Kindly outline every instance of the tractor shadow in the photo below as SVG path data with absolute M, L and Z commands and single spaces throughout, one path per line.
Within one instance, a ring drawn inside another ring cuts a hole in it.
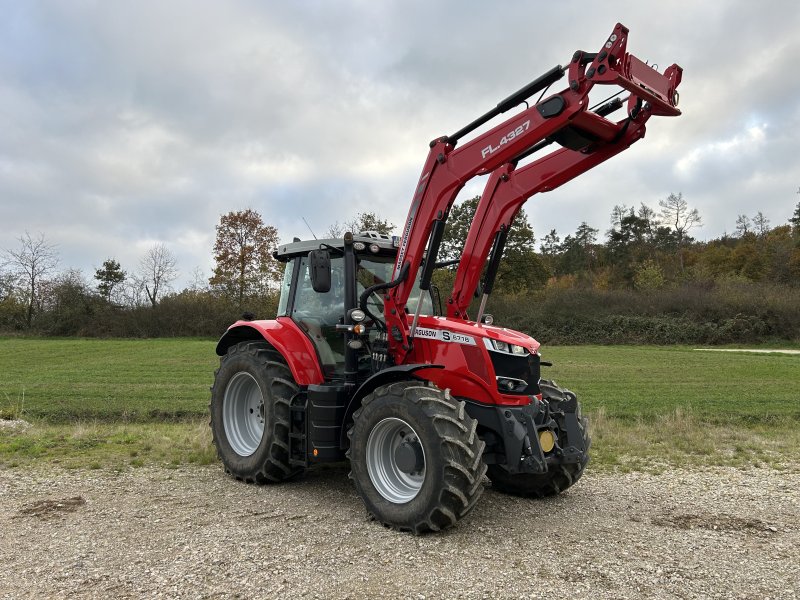
M 306 517 L 305 511 L 300 506 L 312 506 L 317 507 L 316 518 L 322 518 L 321 512 L 328 513 L 329 517 L 354 525 L 365 521 L 375 523 L 368 514 L 349 476 L 349 463 L 335 463 L 316 466 L 295 479 L 273 486 L 265 486 L 275 498 L 299 508 L 296 518 Z M 575 509 L 576 500 L 581 496 L 580 484 L 556 497 L 537 499 L 509 495 L 493 490 L 487 478 L 484 493 L 471 512 L 454 527 L 437 535 L 462 535 L 466 529 L 477 528 L 481 531 L 506 530 L 522 521 L 540 521 L 541 514 L 567 514 Z M 543 532 L 548 528 L 543 525 Z

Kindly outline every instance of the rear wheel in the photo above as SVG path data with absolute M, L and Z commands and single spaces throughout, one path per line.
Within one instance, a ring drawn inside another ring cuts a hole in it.
M 387 526 L 417 534 L 445 529 L 453 525 L 471 510 L 482 493 L 486 467 L 482 460 L 484 445 L 476 433 L 477 422 L 466 414 L 463 402 L 457 402 L 443 391 L 416 381 L 406 381 L 379 387 L 364 399 L 361 406 L 354 414 L 353 426 L 348 433 L 350 440 L 351 477 L 370 515 Z
M 213 441 L 226 471 L 238 479 L 251 483 L 262 483 L 282 481 L 297 474 L 302 470 L 289 465 L 289 404 L 298 387 L 284 358 L 266 342 L 244 342 L 231 347 L 221 360 L 212 389 L 210 409 Z

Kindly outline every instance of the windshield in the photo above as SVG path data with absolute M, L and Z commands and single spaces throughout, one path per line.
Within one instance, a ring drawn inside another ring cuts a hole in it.
M 374 285 L 391 281 L 394 265 L 393 257 L 365 257 L 358 260 L 357 281 L 357 295 L 359 299 L 364 290 Z M 387 290 L 380 290 L 367 297 L 367 307 L 370 313 L 380 321 L 384 323 L 384 298 Z M 407 303 L 407 310 L 412 313 L 416 311 L 421 291 L 418 286 L 421 270 L 419 270 L 416 283 Z M 422 295 L 421 315 L 433 315 L 433 304 L 430 293 L 426 292 Z
M 296 263 L 287 264 L 283 293 L 290 288 L 292 277 L 292 269 L 297 268 L 297 286 L 290 316 L 306 333 L 317 348 L 323 372 L 327 378 L 341 377 L 344 372 L 345 337 L 342 330 L 337 329 L 337 325 L 343 324 L 345 319 L 345 268 L 343 256 L 331 257 L 331 286 L 329 291 L 322 293 L 314 291 L 309 272 L 308 257 L 299 257 Z M 356 302 L 367 288 L 391 281 L 394 264 L 392 256 L 356 256 L 357 267 L 356 276 Z M 370 328 L 369 339 L 373 341 L 380 331 L 385 329 L 384 308 L 384 296 L 387 290 L 379 290 L 366 297 L 367 310 L 370 314 L 365 323 Z M 433 314 L 433 303 L 428 292 L 423 294 L 421 314 L 428 315 Z M 408 310 L 412 312 L 416 310 L 420 291 L 417 286 L 409 299 Z M 282 293 L 279 308 L 279 315 L 288 312 L 288 303 L 283 299 L 289 295 Z

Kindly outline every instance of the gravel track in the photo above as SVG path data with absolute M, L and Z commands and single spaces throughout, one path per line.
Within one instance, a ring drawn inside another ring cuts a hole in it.
M 241 598 L 274 597 L 358 598 L 367 597 L 454 598 L 797 598 L 800 590 L 800 464 L 783 470 L 726 468 L 663 473 L 594 474 L 590 467 L 583 479 L 563 496 L 543 501 L 524 500 L 487 490 L 473 512 L 455 528 L 444 533 L 417 537 L 388 530 L 369 519 L 342 467 L 312 471 L 296 482 L 260 487 L 241 484 L 224 475 L 219 467 L 169 469 L 145 468 L 124 472 L 15 469 L 0 472 L 0 598 L 144 597 Z

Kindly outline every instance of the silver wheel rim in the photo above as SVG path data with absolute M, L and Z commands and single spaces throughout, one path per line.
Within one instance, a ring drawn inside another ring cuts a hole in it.
M 398 466 L 395 459 L 395 453 L 398 447 L 404 442 L 418 441 L 422 448 L 419 437 L 411 426 L 400 418 L 386 418 L 381 421 L 373 428 L 368 437 L 366 448 L 366 461 L 368 473 L 373 485 L 381 496 L 392 503 L 401 504 L 413 500 L 418 494 L 423 484 L 425 476 L 425 463 L 424 448 L 422 449 L 423 459 L 423 466 L 421 471 L 411 474 L 402 471 Z
M 226 436 L 231 447 L 236 454 L 243 457 L 252 455 L 258 447 L 263 436 L 265 426 L 263 397 L 259 385 L 253 376 L 246 372 L 239 372 L 229 381 L 225 391 L 223 403 L 223 422 Z

